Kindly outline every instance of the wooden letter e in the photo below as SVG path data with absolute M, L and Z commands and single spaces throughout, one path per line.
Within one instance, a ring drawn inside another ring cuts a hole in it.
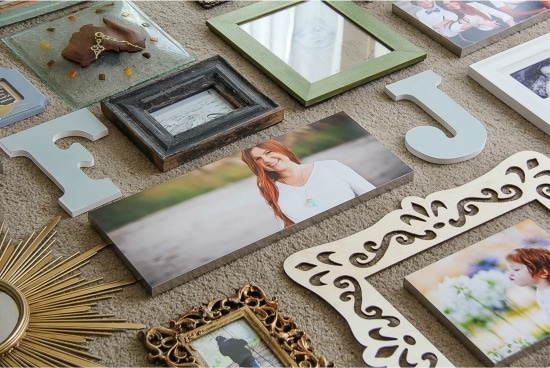
M 92 167 L 94 163 L 93 156 L 81 145 L 77 143 L 73 144 L 66 150 L 61 149 L 53 143 L 60 138 L 72 136 L 80 136 L 94 141 L 107 135 L 107 128 L 90 112 L 86 109 L 81 109 L 61 117 L 1 139 L 0 146 L 10 157 L 24 156 L 29 158 L 53 181 L 63 190 L 64 194 L 59 199 L 59 204 L 73 217 L 83 213 L 117 198 L 121 197 L 121 191 L 108 179 L 91 180 L 79 167 Z
M 422 126 L 414 128 L 408 131 L 405 138 L 407 149 L 415 155 L 427 161 L 440 164 L 446 164 L 459 162 L 472 158 L 482 151 L 486 143 L 487 133 L 482 123 L 471 115 L 446 94 L 436 87 L 441 83 L 441 77 L 432 71 L 429 70 L 386 86 L 385 91 L 394 101 L 405 99 L 413 101 L 432 117 L 448 129 L 453 137 L 447 137 L 439 128 L 428 126 Z

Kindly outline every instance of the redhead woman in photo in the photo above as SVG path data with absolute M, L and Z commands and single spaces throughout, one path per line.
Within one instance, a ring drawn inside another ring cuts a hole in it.
M 367 192 L 376 187 L 347 166 L 335 160 L 326 160 L 303 164 L 289 148 L 280 142 L 269 140 L 242 152 L 242 159 L 248 166 L 257 178 L 257 185 L 263 197 L 274 212 L 275 216 L 283 222 L 283 226 L 287 227 L 320 213 Z

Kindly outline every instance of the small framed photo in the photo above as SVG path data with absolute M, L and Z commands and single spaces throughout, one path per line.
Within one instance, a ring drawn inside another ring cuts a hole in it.
M 550 2 L 545 0 L 500 1 L 486 0 L 476 1 L 454 0 L 403 0 L 392 3 L 392 12 L 411 24 L 458 56 L 462 57 L 482 48 L 545 19 L 550 18 Z
M 256 3 L 208 20 L 207 26 L 252 62 L 301 103 L 307 107 L 357 86 L 423 60 L 427 55 L 418 48 L 349 0 L 339 1 L 266 1 Z
M 155 295 L 260 248 L 326 217 L 412 180 L 413 170 L 378 141 L 347 114 L 340 112 L 272 139 L 254 145 L 209 164 L 97 209 L 88 213 L 90 222 L 134 272 L 150 294 Z
M 547 343 L 550 336 L 550 233 L 531 220 L 524 220 L 518 224 L 455 253 L 407 276 L 404 281 L 404 287 L 415 296 L 475 354 L 486 366 L 498 366 L 509 365 L 513 359 L 536 348 L 540 344 Z
M 237 291 L 236 295 L 214 300 L 198 308 L 194 308 L 170 323 L 169 328 L 159 326 L 150 328 L 147 332 L 139 333 L 148 353 L 149 363 L 171 366 L 233 367 L 296 367 L 300 366 L 321 367 L 331 367 L 335 364 L 321 356 L 317 356 L 311 342 L 290 317 L 283 314 L 278 310 L 278 303 L 275 298 L 269 299 L 261 288 L 255 285 L 247 284 Z
M 284 117 L 284 110 L 279 105 L 257 89 L 220 56 L 215 56 L 187 68 L 101 101 L 102 112 L 122 130 L 153 162 L 161 171 L 167 171 L 176 167 L 188 160 L 201 155 L 222 145 L 282 121 Z
M 550 34 L 546 34 L 535 39 L 470 65 L 467 74 L 497 97 L 547 134 L 550 136 Z
M 0 68 L 0 127 L 5 126 L 38 114 L 43 112 L 49 100 L 39 91 L 18 71 L 14 69 Z

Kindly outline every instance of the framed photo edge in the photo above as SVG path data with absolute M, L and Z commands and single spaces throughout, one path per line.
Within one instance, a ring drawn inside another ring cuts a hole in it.
M 245 242 L 237 248 L 217 258 L 210 260 L 206 263 L 197 265 L 190 269 L 159 281 L 154 281 L 143 272 L 139 271 L 131 255 L 125 253 L 123 246 L 110 235 L 111 229 L 104 226 L 99 209 L 88 213 L 88 220 L 105 241 L 112 244 L 115 252 L 132 272 L 151 296 L 155 296 L 190 280 L 242 257 L 265 246 L 314 224 L 328 217 L 332 216 L 400 186 L 412 181 L 414 177 L 414 170 L 399 159 L 408 169 L 380 184 L 376 188 L 337 205 L 323 212 L 303 220 L 289 227 L 281 229 L 257 239 Z M 357 124 L 352 118 L 343 112 L 328 116 L 309 125 L 331 118 L 338 117 L 352 120 Z M 360 128 L 369 134 L 364 128 Z M 390 152 L 384 145 L 385 150 Z
M 66 0 L 62 1 L 37 1 L 27 6 L 17 7 L 6 12 L 0 12 L 3 15 L 0 19 L 0 27 L 1 27 L 29 19 L 45 14 L 71 6 L 82 2 L 84 1 L 69 1 Z
M 403 278 L 403 287 L 412 295 L 443 325 L 447 328 L 482 362 L 487 366 L 505 366 L 510 364 L 514 360 L 520 358 L 526 354 L 547 343 L 550 338 L 548 335 L 526 346 L 499 360 L 494 361 L 462 331 L 435 305 L 433 304 L 431 300 L 416 287 L 415 283 L 410 281 L 411 276 L 418 273 L 427 272 L 426 268 L 443 260 L 459 253 L 471 247 L 475 247 L 478 244 L 485 241 L 493 236 L 497 236 L 501 234 L 505 231 L 513 228 L 527 220 L 524 220 L 511 227 L 506 228 L 501 231 L 468 246 L 432 263 L 431 264 L 413 272 Z
M 3 92 L 10 95 L 10 99 L 15 99 L 15 101 L 9 104 L 0 104 L 3 109 L 0 109 L 0 127 L 6 126 L 43 112 L 48 102 L 48 98 L 44 95 L 33 85 L 16 69 L 0 68 L 0 83 L 5 82 L 8 86 L 0 86 L 4 90 Z M 17 97 L 12 95 L 12 93 L 20 97 L 21 101 L 17 101 Z
M 321 367 L 333 367 L 334 363 L 321 356 L 317 356 L 314 349 L 304 331 L 300 330 L 292 318 L 283 314 L 279 311 L 277 298 L 269 299 L 263 290 L 258 286 L 249 283 L 237 290 L 235 295 L 212 300 L 183 314 L 176 320 L 171 320 L 169 328 L 159 326 L 151 327 L 145 332 L 141 331 L 138 335 L 149 353 L 147 358 L 150 363 L 171 365 L 180 364 L 194 365 L 193 364 L 205 365 L 198 352 L 193 352 L 192 342 L 198 338 L 214 331 L 239 319 L 244 318 L 284 365 L 296 367 L 303 365 Z M 179 349 L 180 355 L 166 354 L 174 349 Z
M 517 88 L 517 85 L 510 85 L 508 78 L 513 78 L 502 73 L 498 69 L 514 63 L 514 55 L 522 55 L 520 59 L 524 60 L 526 55 L 530 56 L 538 52 L 544 52 L 543 47 L 547 47 L 549 59 L 550 57 L 550 34 L 545 34 L 527 42 L 477 62 L 469 65 L 466 74 L 502 101 L 536 126 L 549 136 L 550 134 L 550 107 L 546 109 L 533 104 L 534 99 L 531 92 L 526 88 Z

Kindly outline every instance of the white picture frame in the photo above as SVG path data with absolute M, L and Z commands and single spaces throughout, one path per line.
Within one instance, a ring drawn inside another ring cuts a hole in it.
M 550 96 L 542 97 L 538 95 L 512 75 L 530 69 L 543 62 L 550 66 L 550 34 L 546 34 L 537 38 L 515 47 L 470 65 L 468 69 L 467 74 L 485 88 L 548 135 L 550 135 Z M 550 76 L 546 76 L 547 80 L 550 81 Z

